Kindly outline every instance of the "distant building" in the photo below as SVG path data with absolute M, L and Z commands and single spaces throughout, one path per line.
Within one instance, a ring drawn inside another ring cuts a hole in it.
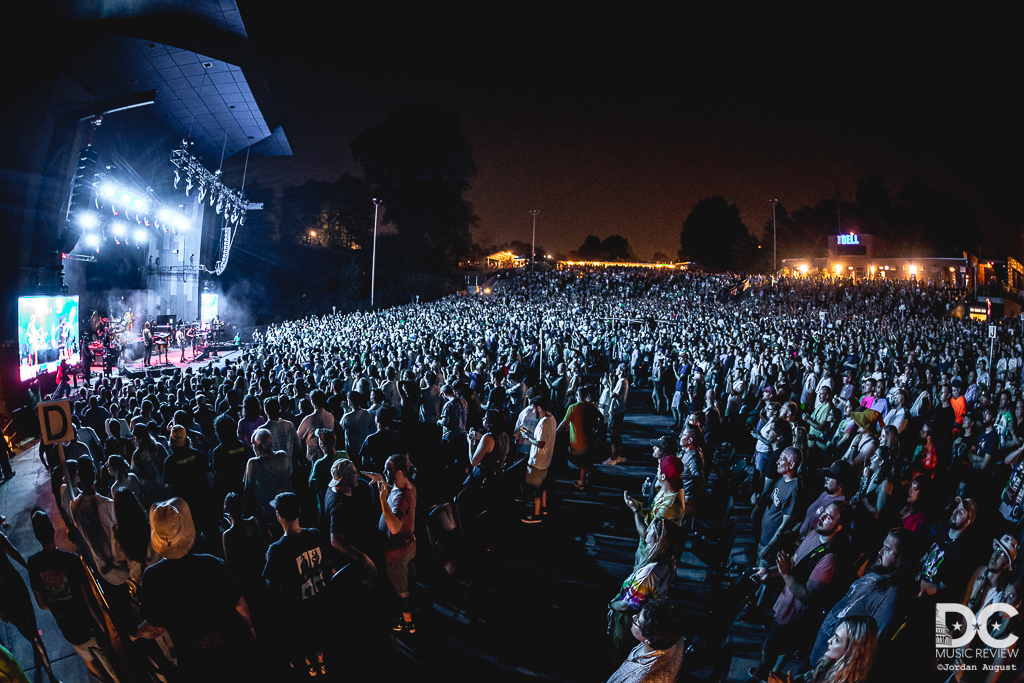
M 1020 314 L 1024 304 L 1024 265 L 1009 256 L 1003 259 L 981 260 L 973 254 L 963 252 L 958 256 L 934 257 L 920 257 L 886 254 L 884 240 L 866 233 L 850 232 L 828 236 L 828 256 L 823 258 L 789 258 L 781 260 L 780 274 L 786 276 L 828 276 L 859 281 L 867 279 L 908 280 L 964 288 L 965 294 L 954 308 L 952 314 L 961 317 L 969 316 L 977 319 L 998 318 Z
M 500 251 L 486 257 L 487 268 L 496 269 L 514 267 L 524 267 L 528 262 L 527 257 L 518 256 L 508 251 Z

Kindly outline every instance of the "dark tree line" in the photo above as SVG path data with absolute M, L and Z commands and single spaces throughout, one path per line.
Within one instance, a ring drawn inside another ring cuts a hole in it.
M 633 248 L 627 239 L 619 235 L 612 235 L 602 240 L 594 235 L 588 235 L 580 247 L 566 256 L 571 260 L 585 260 L 630 262 L 638 260 Z
M 984 240 L 974 206 L 930 185 L 921 177 L 912 178 L 894 192 L 878 176 L 858 181 L 855 200 L 845 200 L 839 195 L 789 212 L 781 200 L 775 208 L 775 236 L 771 217 L 763 224 L 758 240 L 741 221 L 738 207 L 719 195 L 699 201 L 684 222 L 680 237 L 679 260 L 694 261 L 710 270 L 738 270 L 750 272 L 769 272 L 773 267 L 773 237 L 777 237 L 778 259 L 827 257 L 828 237 L 843 232 L 868 233 L 881 239 L 880 255 L 959 256 L 963 250 L 978 254 Z

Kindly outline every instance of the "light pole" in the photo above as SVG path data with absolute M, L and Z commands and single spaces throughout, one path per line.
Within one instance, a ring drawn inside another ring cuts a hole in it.
M 776 213 L 776 205 L 778 202 L 777 198 L 771 200 L 773 211 L 773 272 L 777 272 L 777 236 Z
M 530 258 L 531 266 L 531 271 L 535 273 L 535 263 L 536 241 L 536 217 L 539 212 L 540 211 L 535 209 L 528 212 L 532 214 L 533 220 L 533 234 L 532 243 L 531 260 Z
M 371 310 L 373 310 L 374 304 L 375 282 L 376 247 L 377 237 L 378 211 L 381 200 L 377 198 L 372 198 L 375 208 L 372 257 L 371 274 Z

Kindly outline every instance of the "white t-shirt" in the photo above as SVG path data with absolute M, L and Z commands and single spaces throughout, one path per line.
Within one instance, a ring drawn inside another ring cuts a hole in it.
M 534 444 L 531 448 L 528 464 L 536 469 L 549 469 L 553 457 L 556 434 L 556 427 L 554 418 L 549 414 L 539 420 L 535 428 L 533 436 L 536 441 L 545 443 L 542 449 Z

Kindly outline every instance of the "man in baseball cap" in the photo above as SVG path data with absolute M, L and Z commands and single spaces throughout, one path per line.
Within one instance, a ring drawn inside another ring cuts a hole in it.
M 821 516 L 831 503 L 842 501 L 848 502 L 850 496 L 857 492 L 857 484 L 852 466 L 844 460 L 838 460 L 828 468 L 823 468 L 821 471 L 824 476 L 824 487 L 822 492 L 815 501 L 808 506 L 804 519 L 799 530 L 802 535 L 816 528 Z
M 311 663 L 322 667 L 324 647 L 322 626 L 326 618 L 328 580 L 331 576 L 330 556 L 324 538 L 318 530 L 302 528 L 299 520 L 301 509 L 299 497 L 294 492 L 281 492 L 271 502 L 284 535 L 268 548 L 266 566 L 262 575 L 268 582 L 272 595 L 277 596 L 282 620 L 289 627 L 282 633 L 284 650 L 293 666 L 307 668 Z M 326 674 L 325 670 L 316 673 Z
M 677 440 L 668 436 L 663 436 L 659 438 L 650 440 L 650 444 L 654 450 L 653 455 L 655 459 L 659 460 L 668 455 L 675 455 L 677 451 Z
M 920 593 L 937 596 L 938 601 L 959 600 L 964 595 L 964 591 L 975 565 L 974 561 L 977 556 L 977 532 L 972 527 L 977 518 L 978 504 L 972 499 L 958 496 L 954 500 L 954 506 L 948 522 L 937 529 L 930 538 L 927 552 L 922 559 Z

